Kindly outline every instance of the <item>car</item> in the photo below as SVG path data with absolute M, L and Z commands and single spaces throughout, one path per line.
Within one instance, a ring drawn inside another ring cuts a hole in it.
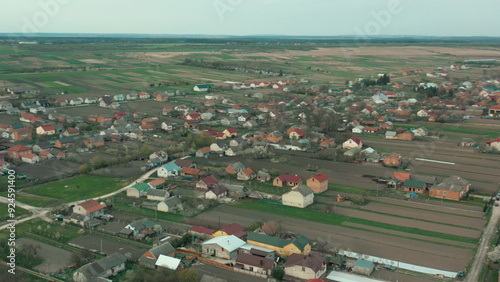
M 382 268 L 388 270 L 393 271 L 397 270 L 397 268 L 391 265 L 383 264 L 385 265 L 381 265 Z

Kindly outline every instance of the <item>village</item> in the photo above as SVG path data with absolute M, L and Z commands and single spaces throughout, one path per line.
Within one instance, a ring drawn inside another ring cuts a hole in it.
M 211 81 L 158 91 L 153 88 L 102 95 L 61 94 L 39 97 L 41 91 L 31 86 L 4 81 L 0 111 L 0 168 L 5 178 L 14 170 L 19 187 L 17 200 L 33 213 L 44 211 L 34 225 L 39 228 L 24 227 L 27 240 L 38 241 L 42 249 L 57 248 L 63 261 L 34 270 L 49 278 L 78 281 L 127 281 L 134 275 L 152 277 L 159 273 L 176 281 L 192 281 L 181 277 L 197 276 L 193 281 L 264 281 L 269 278 L 279 281 L 395 281 L 446 281 L 464 278 L 483 236 L 494 236 L 483 231 L 498 204 L 495 198 L 498 192 L 497 171 L 500 136 L 497 129 L 500 110 L 500 79 L 494 78 L 460 79 L 460 72 L 478 68 L 476 64 L 464 63 L 387 73 L 374 73 L 365 78 L 354 78 L 332 85 L 278 72 L 264 80 L 234 81 Z M 81 250 L 91 251 L 82 259 Z M 28 218 L 27 212 L 18 219 Z

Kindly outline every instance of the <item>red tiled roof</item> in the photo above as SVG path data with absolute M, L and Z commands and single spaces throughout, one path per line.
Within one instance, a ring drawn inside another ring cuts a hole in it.
M 192 226 L 190 229 L 190 230 L 195 232 L 202 233 L 209 235 L 212 235 L 215 231 L 211 229 L 206 228 L 197 226 Z
M 210 147 L 205 147 L 198 150 L 200 151 L 200 152 L 204 154 L 211 152 L 211 151 Z
M 234 128 L 227 128 L 226 130 L 230 133 L 235 133 L 238 131 Z
M 235 235 L 235 236 L 240 238 L 246 235 L 246 233 L 243 227 L 237 223 L 232 223 L 220 229 L 220 231 L 223 231 L 229 235 Z
M 489 109 L 500 110 L 500 105 L 495 105 L 490 107 L 489 108 Z
M 295 182 L 293 183 L 301 182 L 302 180 L 301 176 L 293 175 L 281 174 L 283 175 L 278 176 L 279 179 L 284 182 Z
M 329 179 L 328 176 L 324 175 L 326 174 L 320 173 L 318 174 L 313 176 L 310 178 L 314 178 L 320 182 L 327 181 Z
M 215 176 L 211 175 L 201 179 L 201 181 L 205 183 L 207 186 L 216 185 L 219 181 Z
M 14 146 L 9 148 L 8 151 L 17 152 L 19 152 L 31 150 L 30 148 L 23 145 L 16 145 Z
M 91 213 L 102 209 L 105 208 L 105 207 L 95 200 L 91 200 L 78 204 L 83 208 L 89 213 Z
M 54 131 L 55 129 L 53 125 L 42 125 L 41 128 L 45 131 Z
M 349 139 L 351 140 L 357 144 L 359 144 L 357 145 L 361 144 L 361 140 L 357 137 L 353 137 Z
M 490 140 L 485 143 L 487 144 L 492 144 L 490 143 L 500 142 L 500 138 L 495 139 L 491 140 Z
M 399 179 L 397 180 L 404 181 L 410 179 L 411 175 L 410 173 L 397 172 L 393 172 L 392 178 L 395 179 Z
M 22 158 L 27 158 L 31 159 L 35 157 L 36 157 L 36 155 L 32 153 L 26 153 L 28 154 L 24 154 L 23 153 Z
M 156 179 L 155 179 L 149 182 L 148 184 L 152 186 L 152 187 L 156 187 L 158 186 L 166 183 L 166 180 L 162 178 L 158 178 Z
M 47 156 L 51 155 L 51 153 L 47 151 L 41 151 L 40 153 L 39 151 L 39 156 Z
M 248 175 L 246 176 L 256 173 L 250 168 L 249 167 L 245 168 L 242 172 L 244 173 L 242 174 Z
M 182 169 L 182 173 L 193 175 L 197 175 L 199 174 L 201 170 L 199 169 L 187 167 L 183 167 Z

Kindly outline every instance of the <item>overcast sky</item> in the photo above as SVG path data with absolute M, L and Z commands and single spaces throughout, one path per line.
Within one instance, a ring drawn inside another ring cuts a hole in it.
M 119 0 L 30 0 L 14 1 L 0 0 L 3 4 L 0 10 L 0 32 L 89 33 L 118 33 L 248 35 L 264 34 L 287 35 L 350 35 L 354 34 L 383 35 L 477 36 L 500 36 L 500 0 L 494 0 L 312 0 L 145 0 L 141 1 Z

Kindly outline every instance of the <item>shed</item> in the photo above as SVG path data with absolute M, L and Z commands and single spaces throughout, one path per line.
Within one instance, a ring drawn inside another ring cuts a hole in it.
M 374 271 L 374 264 L 373 262 L 362 259 L 358 259 L 355 263 L 354 267 L 353 268 L 353 272 L 356 273 L 368 276 Z

